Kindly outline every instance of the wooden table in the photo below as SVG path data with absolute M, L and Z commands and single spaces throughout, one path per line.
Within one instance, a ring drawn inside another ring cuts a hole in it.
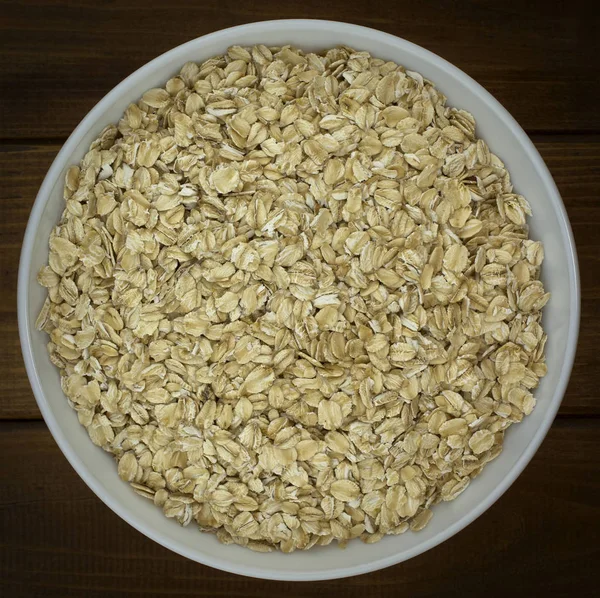
M 0 593 L 4 596 L 125 596 L 130 595 L 243 596 L 411 596 L 589 596 L 597 586 L 599 506 L 600 412 L 600 263 L 600 181 L 600 66 L 597 25 L 585 0 L 511 2 L 424 0 L 417 2 L 305 0 L 303 11 L 281 1 L 183 0 L 156 1 L 146 0 L 78 0 L 0 0 L 1 78 L 0 171 L 1 175 L 0 264 L 2 291 L 0 295 L 0 544 Z M 461 533 L 429 552 L 395 567 L 351 579 L 307 584 L 268 582 L 228 574 L 191 562 L 164 549 L 128 526 L 99 501 L 68 465 L 42 421 L 26 377 L 19 346 L 16 312 L 16 279 L 21 239 L 36 192 L 59 147 L 87 111 L 120 80 L 155 56 L 189 39 L 232 25 L 259 20 L 304 16 L 342 20 L 377 28 L 403 37 L 438 53 L 478 80 L 505 105 L 531 136 L 555 178 L 566 205 L 578 245 L 582 283 L 582 326 L 575 368 L 560 413 L 536 457 L 510 490 L 486 513 Z

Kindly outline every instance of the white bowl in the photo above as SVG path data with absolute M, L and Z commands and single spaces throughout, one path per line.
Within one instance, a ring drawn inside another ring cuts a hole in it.
M 204 564 L 243 575 L 280 580 L 320 580 L 361 574 L 402 562 L 433 547 L 454 535 L 490 507 L 509 487 L 531 459 L 546 434 L 559 407 L 570 374 L 576 346 L 579 320 L 579 280 L 575 247 L 569 222 L 556 186 L 538 152 L 518 124 L 491 95 L 459 69 L 421 47 L 382 32 L 344 23 L 313 20 L 283 20 L 255 23 L 223 30 L 194 40 L 165 53 L 135 72 L 104 97 L 76 128 L 55 159 L 41 187 L 31 213 L 22 248 L 18 287 L 18 311 L 21 345 L 30 382 L 42 414 L 58 445 L 82 479 L 113 511 L 145 535 L 177 553 Z M 185 529 L 166 517 L 150 502 L 140 497 L 119 479 L 113 458 L 93 445 L 62 393 L 56 368 L 48 360 L 45 335 L 35 330 L 34 324 L 46 291 L 36 283 L 36 271 L 48 261 L 48 237 L 63 209 L 62 192 L 65 172 L 70 165 L 77 163 L 106 124 L 116 123 L 129 103 L 138 100 L 147 89 L 162 85 L 187 61 L 200 61 L 224 52 L 229 45 L 250 45 L 259 43 L 270 45 L 292 44 L 307 50 L 319 50 L 343 44 L 398 63 L 423 74 L 448 96 L 449 104 L 471 111 L 477 120 L 478 133 L 506 163 L 517 190 L 529 200 L 532 206 L 531 235 L 544 243 L 546 258 L 543 267 L 543 280 L 552 297 L 544 312 L 544 325 L 548 334 L 547 353 L 548 373 L 536 391 L 537 406 L 533 413 L 508 431 L 504 450 L 456 501 L 435 506 L 432 522 L 423 531 L 385 538 L 372 546 L 353 540 L 344 551 L 333 546 L 316 548 L 306 552 L 261 554 L 236 546 L 221 545 L 213 535 L 200 533 L 193 524 Z

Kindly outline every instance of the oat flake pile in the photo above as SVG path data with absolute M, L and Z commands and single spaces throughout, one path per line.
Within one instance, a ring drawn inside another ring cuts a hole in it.
M 49 355 L 61 373 L 63 390 L 94 443 L 115 456 L 120 477 L 182 524 L 195 523 L 224 541 L 263 551 L 278 548 L 286 552 L 359 537 L 367 542 L 427 525 L 436 502 L 453 500 L 501 449 L 504 431 L 534 408 L 533 390 L 546 371 L 540 311 L 548 299 L 538 276 L 544 250 L 528 237 L 526 199 L 514 193 L 507 170 L 476 134 L 472 115 L 446 105 L 444 95 L 418 73 L 342 46 L 317 55 L 290 48 L 246 48 L 236 47 L 201 64 L 189 63 L 161 89 L 151 89 L 127 109 L 119 125 L 107 127 L 81 162 L 66 173 L 65 212 L 50 238 L 49 264 L 37 277 L 49 292 L 37 325 L 50 335 Z

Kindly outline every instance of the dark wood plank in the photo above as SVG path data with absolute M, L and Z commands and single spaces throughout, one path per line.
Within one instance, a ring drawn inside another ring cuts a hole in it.
M 581 322 L 577 352 L 569 385 L 559 413 L 580 414 L 600 414 L 600 404 L 598 390 L 600 386 L 600 354 L 595 347 L 600 336 L 600 244 L 596 232 L 600 224 L 600 203 L 597 198 L 600 185 L 600 138 L 592 138 L 589 145 L 577 137 L 558 137 L 549 138 L 532 138 L 554 177 L 566 207 L 575 238 L 579 261 L 581 284 Z
M 268 582 L 237 576 L 202 566 L 171 553 L 128 526 L 97 499 L 71 468 L 41 422 L 0 424 L 0 447 L 2 480 L 0 487 L 0 522 L 3 530 L 0 554 L 0 577 L 5 596 L 112 597 L 141 595 L 287 597 L 329 596 L 351 598 L 394 596 L 464 598 L 485 596 L 572 596 L 574 586 L 580 596 L 591 596 L 597 584 L 596 562 L 600 556 L 595 534 L 600 522 L 599 495 L 600 427 L 599 420 L 564 420 L 556 422 L 534 459 L 512 488 L 488 511 L 458 535 L 425 554 L 391 568 L 350 579 L 313 583 Z
M 596 199 L 600 185 L 600 136 L 538 136 L 533 138 L 555 178 L 567 207 L 574 231 L 579 253 L 583 294 L 582 317 L 584 324 L 581 328 L 579 348 L 571 381 L 561 409 L 560 414 L 600 414 L 600 405 L 597 389 L 600 383 L 600 354 L 596 347 L 600 331 L 600 285 L 597 232 L 600 221 L 600 205 Z M 10 399 L 0 402 L 0 419 L 38 419 L 40 415 L 27 380 L 21 356 L 16 319 L 16 283 L 20 246 L 31 206 L 46 171 L 59 148 L 54 145 L 41 145 L 33 146 L 14 144 L 0 147 L 0 170 L 3 174 L 3 188 L 0 195 L 3 217 L 0 221 L 0 269 L 4 283 L 3 291 L 0 295 L 0 345 L 3 349 L 0 353 L 0 395 Z
M 597 60 L 598 42 L 589 0 L 572 0 L 568 2 L 489 2 L 485 0 L 428 0 L 391 4 L 382 0 L 329 1 L 307 0 L 300 5 L 272 0 L 222 0 L 151 2 L 147 0 L 104 1 L 80 0 L 76 3 L 66 0 L 41 1 L 1 0 L 0 34 L 4 48 L 0 56 L 2 138 L 66 137 L 94 104 L 122 79 L 154 57 L 183 42 L 225 27 L 261 20 L 307 17 L 345 21 L 376 28 L 405 38 L 436 52 L 471 75 L 496 96 L 528 131 L 600 131 L 600 113 L 595 104 L 600 88 L 600 64 Z
M 60 147 L 53 145 L 47 146 L 5 145 L 0 147 L 0 171 L 2 179 L 0 190 L 0 205 L 2 209 L 2 217 L 0 221 L 0 273 L 3 289 L 0 297 L 0 395 L 3 399 L 0 404 L 0 419 L 40 419 L 41 415 L 30 388 L 22 359 L 18 332 L 16 303 L 18 266 L 22 240 L 30 211 L 44 176 Z

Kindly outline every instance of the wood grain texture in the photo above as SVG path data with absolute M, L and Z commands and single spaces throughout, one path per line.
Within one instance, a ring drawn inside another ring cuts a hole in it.
M 0 219 L 0 274 L 2 282 L 2 291 L 0 295 L 0 374 L 0 419 L 37 419 L 41 416 L 29 385 L 21 355 L 17 321 L 17 277 L 21 245 L 30 211 L 46 172 L 59 149 L 57 145 L 18 145 L 0 145 L 0 171 L 1 175 L 0 200 L 3 215 Z
M 428 0 L 394 3 L 388 1 L 306 0 L 300 5 L 270 0 L 172 0 L 163 3 L 144 0 L 80 0 L 75 3 L 68 0 L 39 1 L 4 0 L 0 1 L 0 34 L 4 49 L 0 55 L 2 138 L 66 137 L 86 113 L 121 80 L 148 61 L 175 46 L 218 29 L 259 20 L 306 17 L 339 20 L 372 27 L 406 38 L 439 54 L 475 78 L 503 103 L 527 131 L 600 131 L 600 111 L 595 107 L 600 89 L 600 63 L 595 59 L 598 54 L 598 36 L 594 29 L 591 0 L 507 2 L 490 2 L 486 0 Z
M 593 589 L 596 577 L 595 562 L 600 556 L 593 523 L 598 523 L 599 471 L 600 439 L 595 421 L 557 421 L 528 468 L 502 498 L 475 522 L 441 546 L 402 564 L 355 578 L 306 584 L 262 581 L 224 573 L 192 562 L 165 549 L 135 531 L 98 500 L 73 471 L 41 421 L 0 426 L 0 467 L 3 483 L 0 487 L 0 520 L 3 548 L 0 552 L 0 575 L 6 596 L 114 597 L 127 596 L 240 596 L 258 598 L 276 596 L 293 598 L 319 596 L 354 598 L 393 596 L 463 598 L 487 596 L 571 596 L 575 585 L 586 597 L 585 588 Z
M 574 232 L 579 254 L 582 285 L 582 319 L 586 324 L 581 327 L 579 347 L 570 385 L 559 413 L 567 415 L 592 413 L 600 415 L 600 403 L 597 390 L 600 385 L 600 353 L 595 346 L 600 334 L 600 268 L 596 232 L 600 224 L 600 203 L 597 199 L 600 186 L 600 136 L 548 136 L 536 135 L 534 140 L 556 181 L 567 208 Z M 3 214 L 0 224 L 0 266 L 5 285 L 0 297 L 0 342 L 3 350 L 0 354 L 0 371 L 7 375 L 0 376 L 0 394 L 11 398 L 0 403 L 0 419 L 38 419 L 40 415 L 27 380 L 21 356 L 16 319 L 16 280 L 20 247 L 30 209 L 40 184 L 59 148 L 55 145 L 25 145 L 17 144 L 0 146 L 0 172 L 4 172 L 5 184 L 0 196 Z

